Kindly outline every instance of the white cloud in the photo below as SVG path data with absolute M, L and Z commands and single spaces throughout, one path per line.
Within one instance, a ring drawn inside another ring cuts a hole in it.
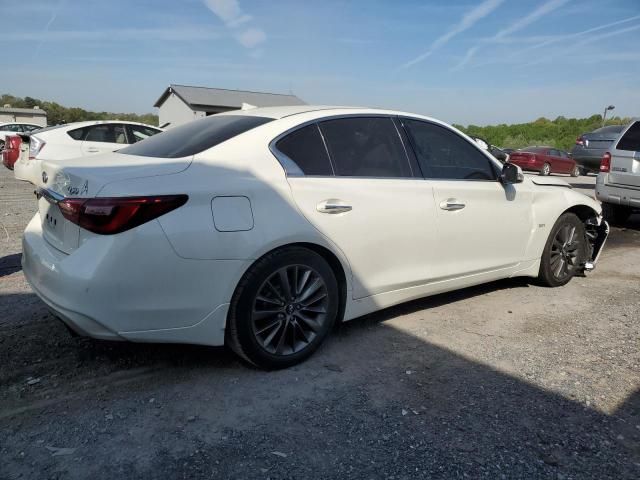
M 252 21 L 253 17 L 245 13 L 240 6 L 238 0 L 203 0 L 206 7 L 219 17 L 228 28 L 234 31 L 234 37 L 244 47 L 250 49 L 254 48 L 266 41 L 267 37 L 266 33 L 261 29 L 257 27 L 251 27 L 238 32 L 240 26 Z
M 253 48 L 263 43 L 266 39 L 266 34 L 262 30 L 255 28 L 250 28 L 236 35 L 236 38 L 240 44 L 249 49 Z
M 437 50 L 441 48 L 457 35 L 472 27 L 472 26 L 495 10 L 505 0 L 485 0 L 484 2 L 463 15 L 462 19 L 444 34 L 435 40 L 427 51 L 402 65 L 402 68 L 407 68 L 420 62 L 432 55 Z
M 485 43 L 491 43 L 499 41 L 509 35 L 521 30 L 557 9 L 566 4 L 570 0 L 548 0 L 533 11 L 527 15 L 512 23 L 512 24 L 496 33 L 493 37 L 489 38 Z M 454 68 L 457 70 L 462 68 L 467 65 L 469 61 L 473 58 L 480 47 L 478 46 L 474 46 L 468 50 L 460 63 Z

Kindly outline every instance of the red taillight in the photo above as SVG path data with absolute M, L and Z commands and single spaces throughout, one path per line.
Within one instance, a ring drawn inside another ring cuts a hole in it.
M 606 173 L 610 172 L 611 162 L 611 156 L 610 152 L 606 152 L 603 156 L 601 160 L 600 168 L 600 172 Z
M 583 136 L 580 136 L 576 139 L 575 144 L 578 145 L 584 146 L 585 143 L 584 140 Z
M 13 136 L 7 136 L 7 144 L 9 149 L 19 149 L 22 141 L 21 137 L 15 135 Z
M 163 196 L 127 197 L 93 198 L 67 198 L 60 201 L 58 205 L 64 217 L 71 222 L 91 232 L 104 235 L 115 234 L 131 229 L 167 213 L 185 204 L 188 199 L 188 195 L 167 195 Z

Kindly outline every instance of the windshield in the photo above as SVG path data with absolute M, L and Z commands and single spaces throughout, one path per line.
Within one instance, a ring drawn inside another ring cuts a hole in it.
M 151 137 L 118 151 L 123 154 L 164 158 L 177 158 L 195 155 L 238 135 L 273 120 L 272 118 L 240 115 L 214 115 L 179 126 Z

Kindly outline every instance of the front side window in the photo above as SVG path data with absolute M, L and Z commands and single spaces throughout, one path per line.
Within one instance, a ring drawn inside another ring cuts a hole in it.
M 341 176 L 398 178 L 413 176 L 406 153 L 399 134 L 392 119 L 388 117 L 355 117 L 323 121 L 319 125 L 327 145 L 336 175 Z
M 279 140 L 276 144 L 276 149 L 296 165 L 304 175 L 309 175 L 332 176 L 333 172 L 328 154 L 316 123 L 298 129 Z M 283 167 L 290 173 L 288 166 L 283 163 Z
M 161 130 L 156 129 L 149 127 L 138 125 L 129 125 L 130 143 L 136 143 L 152 136 L 156 134 L 161 132 Z
M 16 132 L 21 132 L 22 130 L 21 125 L 17 124 L 9 124 L 1 127 L 1 130 L 5 131 Z
M 259 126 L 272 121 L 272 118 L 244 115 L 213 115 L 208 117 L 181 125 L 153 136 L 142 142 L 136 143 L 118 151 L 118 153 L 124 154 L 164 158 L 179 158 L 194 155 Z
M 443 127 L 432 123 L 404 118 L 403 123 L 414 147 L 420 166 L 426 178 L 437 179 L 476 180 L 496 180 L 496 173 L 492 167 L 488 158 L 469 142 L 458 134 Z
M 636 121 L 626 132 L 619 141 L 616 148 L 620 150 L 631 151 L 640 151 L 640 121 Z

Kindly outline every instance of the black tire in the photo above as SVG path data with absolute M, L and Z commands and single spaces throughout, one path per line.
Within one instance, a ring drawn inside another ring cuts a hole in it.
M 551 171 L 551 167 L 550 164 L 545 162 L 542 168 L 539 173 L 541 177 L 542 176 L 546 176 L 550 175 Z
M 589 172 L 589 170 L 582 166 L 579 166 L 580 174 L 580 175 L 584 176 L 588 176 Z
M 329 333 L 335 323 L 339 308 L 340 298 L 338 284 L 333 270 L 322 256 L 308 249 L 300 247 L 285 247 L 264 256 L 251 266 L 239 283 L 231 301 L 226 332 L 226 344 L 242 358 L 254 366 L 268 370 L 286 368 L 302 362 L 317 350 Z M 288 289 L 292 295 L 285 299 Z M 307 294 L 314 288 L 313 293 Z
M 614 225 L 620 225 L 625 223 L 631 214 L 631 209 L 628 207 L 603 202 L 602 207 L 603 217 L 610 223 Z
M 578 166 L 574 166 L 573 170 L 571 172 L 571 176 L 574 177 L 578 177 L 582 174 L 582 170 Z
M 588 250 L 586 232 L 583 222 L 573 213 L 565 213 L 558 218 L 551 231 L 543 251 L 539 272 L 538 279 L 542 285 L 550 287 L 558 287 L 566 284 L 579 272 L 586 260 Z M 571 240 L 562 242 L 566 236 L 571 236 Z

